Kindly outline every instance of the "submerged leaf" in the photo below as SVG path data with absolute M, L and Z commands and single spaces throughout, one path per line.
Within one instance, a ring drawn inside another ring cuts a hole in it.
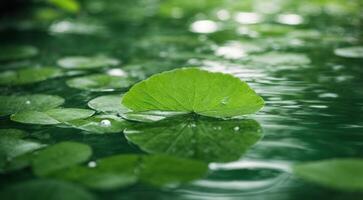
M 331 159 L 329 160 L 317 161 L 304 163 L 295 165 L 293 168 L 294 173 L 298 176 L 308 181 L 328 187 L 341 190 L 348 191 L 363 191 L 363 159 Z
M 114 76 L 102 74 L 95 74 L 97 75 L 92 75 L 74 78 L 67 81 L 66 84 L 70 87 L 83 90 L 96 91 L 114 91 L 115 89 L 126 88 L 130 86 L 134 81 L 127 77 Z
M 84 109 L 72 108 L 55 108 L 57 109 L 53 109 L 42 112 L 40 111 L 29 111 L 19 112 L 15 114 L 11 115 L 11 120 L 22 123 L 37 124 L 47 125 L 54 124 L 64 123 L 65 122 L 74 120 L 79 119 L 87 118 L 91 116 L 95 113 L 93 110 Z
M 52 78 L 60 76 L 63 74 L 61 70 L 56 68 L 46 67 L 41 68 L 37 67 L 38 68 L 32 68 L 16 70 L 11 70 L 0 73 L 0 85 L 21 85 L 38 82 L 46 80 Z
M 0 116 L 8 115 L 11 114 L 24 111 L 43 111 L 51 109 L 63 104 L 64 103 L 64 99 L 58 96 L 51 95 L 35 94 L 34 95 L 14 96 L 0 96 Z
M 209 72 L 195 68 L 184 68 L 166 72 L 152 76 L 146 80 L 136 84 L 124 95 L 122 102 L 124 105 L 134 111 L 139 112 L 154 110 L 169 111 L 178 111 L 193 112 L 201 115 L 213 117 L 230 117 L 254 113 L 263 107 L 264 102 L 262 98 L 255 93 L 246 83 L 237 78 L 227 74 Z
M 33 180 L 15 184 L 15 185 L 8 186 L 1 191 L 0 190 L 0 195 L 3 199 L 20 200 L 81 200 L 93 200 L 95 199 L 89 192 L 78 186 L 73 184 L 61 181 L 51 180 L 46 180 L 42 179 L 40 180 Z
M 39 152 L 38 153 L 33 160 L 31 165 L 35 174 L 39 176 L 44 176 L 49 174 L 58 170 L 64 169 L 84 162 L 88 160 L 92 154 L 92 149 L 88 145 L 80 143 L 70 142 L 63 142 L 56 144 L 45 149 Z
M 221 120 L 213 118 L 202 117 L 198 117 L 190 115 L 184 115 L 182 116 L 173 117 L 154 123 L 149 123 L 137 124 L 130 128 L 127 128 L 124 132 L 127 139 L 149 153 L 159 153 L 182 157 L 204 160 L 210 162 L 225 162 L 235 160 L 239 158 L 254 144 L 263 136 L 259 125 L 256 121 L 248 119 L 238 120 Z
M 30 46 L 5 46 L 0 49 L 0 61 L 14 60 L 21 59 L 29 58 L 34 56 L 38 54 L 38 50 L 36 47 Z
M 66 57 L 59 60 L 57 62 L 58 65 L 64 68 L 71 69 L 82 69 L 87 70 L 97 68 L 107 67 L 111 66 L 115 66 L 119 64 L 119 61 L 116 59 L 103 56 L 88 57 L 78 56 L 72 56 L 70 57 Z

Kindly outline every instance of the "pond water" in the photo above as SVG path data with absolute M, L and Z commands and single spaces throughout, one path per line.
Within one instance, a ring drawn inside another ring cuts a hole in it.
M 226 153 L 227 163 L 211 162 L 206 176 L 176 187 L 157 187 L 139 183 L 128 187 L 110 190 L 86 190 L 99 199 L 229 199 L 268 199 L 272 200 L 295 199 L 362 199 L 363 194 L 358 192 L 346 192 L 305 181 L 292 173 L 291 166 L 298 163 L 335 158 L 363 158 L 363 52 L 362 15 L 363 5 L 360 0 L 342 1 L 295 1 L 291 0 L 255 1 L 209 1 L 203 0 L 185 1 L 177 0 L 163 1 L 153 0 L 123 1 L 109 0 L 105 1 L 80 1 L 80 10 L 73 13 L 72 9 L 46 5 L 31 4 L 14 17 L 4 17 L 0 24 L 1 61 L 0 92 L 2 96 L 40 94 L 57 95 L 65 99 L 64 108 L 95 109 L 96 103 L 90 108 L 86 104 L 96 97 L 110 95 L 117 99 L 135 83 L 157 73 L 182 67 L 197 66 L 207 70 L 231 74 L 247 82 L 266 102 L 262 110 L 248 117 L 261 127 L 263 136 L 257 138 L 253 145 L 243 146 L 246 152 L 231 161 Z M 90 145 L 93 151 L 90 161 L 118 154 L 149 154 L 129 137 L 125 137 L 122 126 L 99 131 L 85 128 L 76 123 L 72 125 L 61 123 L 44 125 L 20 123 L 10 119 L 11 112 L 0 117 L 1 129 L 20 129 L 27 133 L 26 139 L 51 146 L 62 141 L 73 141 Z M 9 185 L 39 178 L 27 167 L 21 170 L 0 173 L 0 187 L 4 188 Z M 110 117 L 99 118 L 100 127 L 118 123 Z M 50 67 L 48 72 L 34 71 L 19 73 L 23 69 L 34 69 Z M 162 125 L 171 130 L 182 122 L 172 121 Z M 232 138 L 227 132 L 225 137 L 219 137 L 219 142 L 228 141 Z M 201 126 L 205 123 L 213 125 L 220 122 L 207 121 L 194 126 Z M 46 103 L 40 107 L 58 107 Z M 148 132 L 148 127 L 142 127 L 142 132 Z M 241 146 L 226 146 L 232 150 Z M 95 162 L 89 162 L 88 166 L 93 166 Z M 233 130 L 240 131 L 237 125 Z

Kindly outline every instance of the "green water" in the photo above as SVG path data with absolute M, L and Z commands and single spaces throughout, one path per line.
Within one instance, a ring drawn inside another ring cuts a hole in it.
M 251 199 L 362 199 L 363 193 L 350 193 L 327 188 L 304 181 L 291 173 L 290 166 L 300 162 L 336 158 L 363 158 L 363 89 L 363 64 L 362 52 L 358 58 L 336 55 L 337 48 L 363 45 L 362 16 L 363 5 L 361 1 L 295 1 L 291 0 L 257 1 L 163 1 L 153 0 L 123 1 L 82 1 L 80 14 L 70 14 L 60 10 L 56 14 L 41 12 L 40 8 L 47 5 L 33 5 L 14 17 L 3 19 L 0 24 L 0 45 L 31 45 L 40 49 L 36 57 L 1 62 L 1 71 L 40 66 L 58 67 L 57 60 L 67 56 L 92 56 L 103 55 L 119 59 L 122 63 L 112 68 L 118 68 L 137 81 L 160 72 L 186 66 L 199 66 L 209 70 L 229 73 L 245 81 L 264 98 L 266 105 L 261 111 L 248 117 L 257 121 L 263 130 L 263 137 L 240 158 L 228 163 L 210 163 L 208 173 L 205 178 L 173 188 L 159 188 L 140 184 L 120 189 L 108 191 L 89 190 L 100 199 Z M 62 125 L 28 125 L 11 121 L 7 115 L 0 118 L 0 128 L 17 128 L 30 133 L 29 138 L 49 145 L 64 141 L 75 141 L 88 144 L 93 148 L 92 160 L 118 154 L 147 154 L 136 145 L 126 139 L 123 133 L 95 134 Z M 91 71 L 70 70 L 76 75 L 64 76 L 35 83 L 18 86 L 0 86 L 1 95 L 43 94 L 58 95 L 66 99 L 64 107 L 87 108 L 87 102 L 98 96 L 125 93 L 128 88 L 97 92 L 71 88 L 65 84 L 67 79 L 88 74 L 106 74 L 109 69 L 98 69 Z M 14 172 L 0 174 L 0 187 L 36 178 L 29 168 Z

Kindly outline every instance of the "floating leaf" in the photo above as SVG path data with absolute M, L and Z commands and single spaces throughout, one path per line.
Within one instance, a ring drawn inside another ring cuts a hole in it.
M 67 11 L 71 13 L 77 13 L 79 11 L 80 7 L 79 2 L 78 4 L 77 0 L 48 0 L 49 3 L 52 4 L 61 9 Z
M 363 58 L 363 46 L 354 46 L 352 47 L 348 47 L 335 49 L 334 51 L 335 55 L 348 58 Z
M 193 112 L 201 115 L 215 117 L 231 117 L 241 115 L 254 113 L 263 107 L 264 102 L 262 98 L 255 93 L 246 83 L 237 78 L 227 74 L 209 72 L 195 68 L 184 68 L 166 72 L 152 76 L 146 80 L 136 84 L 124 95 L 122 103 L 127 107 L 134 111 L 138 112 L 154 110 L 169 111 L 178 111 Z
M 256 121 L 248 119 L 240 120 L 225 120 L 189 115 L 184 115 L 170 118 L 154 123 L 149 123 L 137 124 L 130 128 L 127 128 L 124 132 L 127 139 L 149 153 L 159 153 L 182 157 L 204 160 L 210 162 L 224 162 L 236 160 L 242 156 L 245 151 L 246 151 L 261 138 L 262 134 L 260 126 Z
M 125 187 L 134 184 L 138 178 L 135 173 L 136 167 L 140 158 L 136 155 L 120 155 L 116 156 L 113 156 L 98 160 L 97 162 L 92 161 L 95 165 L 92 167 L 76 166 L 65 170 L 59 171 L 51 176 L 67 180 L 76 182 L 84 185 L 91 188 L 105 190 Z
M 22 138 L 28 135 L 27 133 L 22 130 L 18 129 L 0 129 L 0 138 L 3 137 L 9 137 L 18 138 Z
M 23 154 L 12 159 L 7 162 L 5 162 L 1 168 L 1 164 L 0 166 L 0 173 L 6 173 L 14 171 L 23 169 L 29 166 L 30 166 L 31 161 L 32 157 L 32 152 L 28 152 L 30 153 Z
M 51 176 L 54 177 L 77 182 L 89 187 L 99 189 L 113 189 L 128 186 L 135 183 L 138 180 L 155 186 L 174 185 L 191 181 L 203 177 L 208 169 L 208 164 L 199 161 L 176 158 L 164 155 L 152 156 L 128 155 L 117 155 L 98 160 L 95 162 L 92 168 L 88 167 L 76 166 L 66 170 L 59 171 Z
M 88 57 L 78 56 L 72 56 L 70 57 L 66 57 L 59 60 L 57 62 L 58 65 L 64 68 L 71 69 L 82 69 L 87 70 L 97 68 L 107 67 L 111 66 L 115 66 L 119 64 L 119 61 L 116 59 L 103 56 Z
M 0 116 L 8 115 L 11 114 L 23 111 L 43 111 L 51 109 L 63 104 L 64 103 L 64 99 L 58 96 L 51 95 L 35 94 L 34 95 L 14 96 L 0 96 Z
M 84 109 L 72 108 L 55 108 L 57 109 L 53 109 L 42 112 L 40 111 L 29 111 L 19 112 L 12 115 L 11 116 L 11 120 L 22 123 L 47 125 L 63 123 L 65 122 L 74 120 L 79 119 L 87 118 L 91 116 L 95 113 L 93 110 Z
M 81 119 L 70 121 L 67 122 L 67 124 L 75 128 L 81 129 L 91 133 L 96 133 L 100 134 L 109 133 L 119 133 L 123 131 L 126 127 L 128 123 L 124 120 L 115 116 L 107 115 L 97 115 L 86 119 Z
M 308 181 L 328 187 L 341 190 L 348 191 L 363 191 L 363 159 L 329 159 L 331 160 L 326 160 L 310 162 L 298 164 L 293 167 L 293 170 L 296 175 Z
M 102 190 L 106 190 L 126 187 L 134 184 L 137 182 L 137 178 L 134 174 L 130 173 L 125 173 L 120 170 L 120 172 L 103 170 L 98 168 L 96 169 L 85 167 L 76 166 L 64 172 L 61 176 L 62 179 L 74 181 L 83 185 L 90 188 Z
M 64 169 L 84 162 L 88 160 L 92 153 L 92 149 L 87 145 L 81 143 L 69 142 L 63 142 L 56 144 L 45 149 L 39 152 L 35 157 L 32 162 L 32 167 L 35 174 L 39 176 L 43 176 L 49 174 L 58 170 Z
M 266 65 L 303 65 L 308 64 L 311 62 L 309 58 L 304 54 L 296 53 L 288 53 L 274 52 L 270 52 L 268 53 L 252 56 L 251 61 L 255 63 Z
M 27 153 L 41 148 L 45 146 L 44 145 L 37 142 L 26 140 L 20 139 L 20 138 L 5 136 L 1 136 L 0 139 L 0 169 L 4 166 L 6 162 L 10 161 L 18 156 L 20 156 Z
M 117 114 L 121 114 L 126 112 L 129 111 L 128 109 L 121 104 L 121 98 L 123 98 L 119 95 L 107 95 L 103 96 L 100 96 L 88 102 L 88 106 L 93 109 L 100 112 L 111 113 Z
M 63 74 L 61 70 L 56 68 L 46 67 L 41 68 L 37 67 L 36 68 L 32 68 L 16 70 L 11 70 L 0 73 L 0 85 L 20 85 L 38 82 L 46 80 L 52 78 L 60 76 Z
M 8 186 L 1 191 L 0 195 L 2 199 L 21 200 L 38 200 L 42 199 L 47 200 L 93 200 L 95 199 L 89 192 L 78 186 L 73 184 L 61 181 L 51 180 L 46 180 L 43 179 L 39 180 L 33 180 L 15 184 L 15 185 Z
M 69 80 L 65 83 L 70 87 L 75 88 L 83 90 L 96 91 L 114 91 L 115 89 L 126 88 L 130 86 L 134 81 L 126 77 L 114 76 L 102 74 L 95 74 L 97 75 L 92 75 L 75 78 Z
M 29 58 L 34 56 L 38 54 L 38 49 L 32 46 L 5 46 L 0 49 L 0 61 L 4 61 L 22 59 Z

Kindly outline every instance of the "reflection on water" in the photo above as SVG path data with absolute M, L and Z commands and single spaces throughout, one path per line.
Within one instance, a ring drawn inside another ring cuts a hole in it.
M 232 150 L 238 150 L 238 155 L 224 152 L 218 155 L 212 155 L 207 159 L 217 161 L 218 156 L 232 158 L 229 163 L 210 163 L 210 174 L 206 178 L 173 190 L 159 190 L 141 186 L 99 195 L 109 199 L 214 199 L 218 200 L 247 199 L 269 199 L 273 200 L 296 199 L 357 199 L 357 196 L 341 193 L 304 182 L 291 175 L 290 166 L 298 162 L 339 157 L 362 157 L 363 147 L 363 94 L 362 37 L 361 18 L 362 2 L 358 0 L 346 1 L 295 1 L 291 0 L 255 1 L 183 1 L 179 0 L 161 1 L 110 1 L 84 1 L 83 8 L 88 15 L 72 16 L 72 20 L 62 18 L 53 22 L 21 21 L 16 24 L 0 22 L 1 44 L 29 44 L 39 47 L 39 57 L 23 61 L 2 63 L 2 69 L 15 69 L 23 67 L 55 65 L 57 59 L 67 56 L 81 55 L 88 56 L 102 54 L 120 59 L 123 63 L 120 68 L 105 70 L 101 69 L 96 72 L 119 76 L 129 75 L 138 79 L 142 79 L 152 74 L 182 66 L 196 65 L 208 70 L 232 74 L 244 80 L 264 98 L 266 105 L 262 111 L 250 117 L 258 122 L 263 129 L 264 137 L 241 156 L 246 149 L 236 143 Z M 144 141 L 132 139 L 132 134 L 127 135 L 140 149 L 117 133 L 104 136 L 81 135 L 79 131 L 56 127 L 22 126 L 2 117 L 0 123 L 2 127 L 23 128 L 41 141 L 53 143 L 64 140 L 74 140 L 91 144 L 95 152 L 95 159 L 118 153 L 158 152 L 166 146 L 156 143 L 151 147 L 145 144 L 150 138 Z M 1 87 L 0 92 L 5 95 L 12 94 L 39 93 L 56 94 L 66 98 L 66 107 L 84 107 L 89 100 L 99 95 L 124 93 L 124 89 L 109 92 L 95 93 L 68 88 L 64 83 L 68 76 L 22 87 Z M 244 129 L 233 124 L 225 133 L 230 134 Z M 173 130 L 174 126 L 156 127 L 152 133 L 144 131 L 150 137 L 162 128 Z M 185 139 L 186 144 L 180 143 L 177 150 L 189 147 L 193 141 Z M 213 133 L 212 123 L 207 122 L 209 133 Z M 230 141 L 221 136 L 219 141 L 225 141 L 229 148 Z M 175 138 L 160 134 L 170 141 Z M 15 178 L 0 183 L 15 182 Z M 189 151 L 173 152 L 180 155 Z M 106 127 L 109 121 L 100 121 Z M 346 47 L 359 47 L 352 50 Z
M 249 119 L 223 120 L 205 117 L 196 117 L 192 115 L 183 115 L 172 117 L 152 123 L 145 123 L 137 124 L 129 128 L 124 131 L 127 139 L 131 142 L 137 145 L 143 150 L 149 153 L 157 153 L 173 155 L 174 156 L 190 158 L 212 162 L 226 162 L 235 160 L 241 157 L 252 146 L 262 138 L 262 132 L 260 126 L 256 121 Z
M 198 20 L 200 21 L 196 21 L 191 24 L 190 29 L 192 32 L 199 33 L 212 33 L 218 30 L 218 26 L 216 22 L 209 20 Z

